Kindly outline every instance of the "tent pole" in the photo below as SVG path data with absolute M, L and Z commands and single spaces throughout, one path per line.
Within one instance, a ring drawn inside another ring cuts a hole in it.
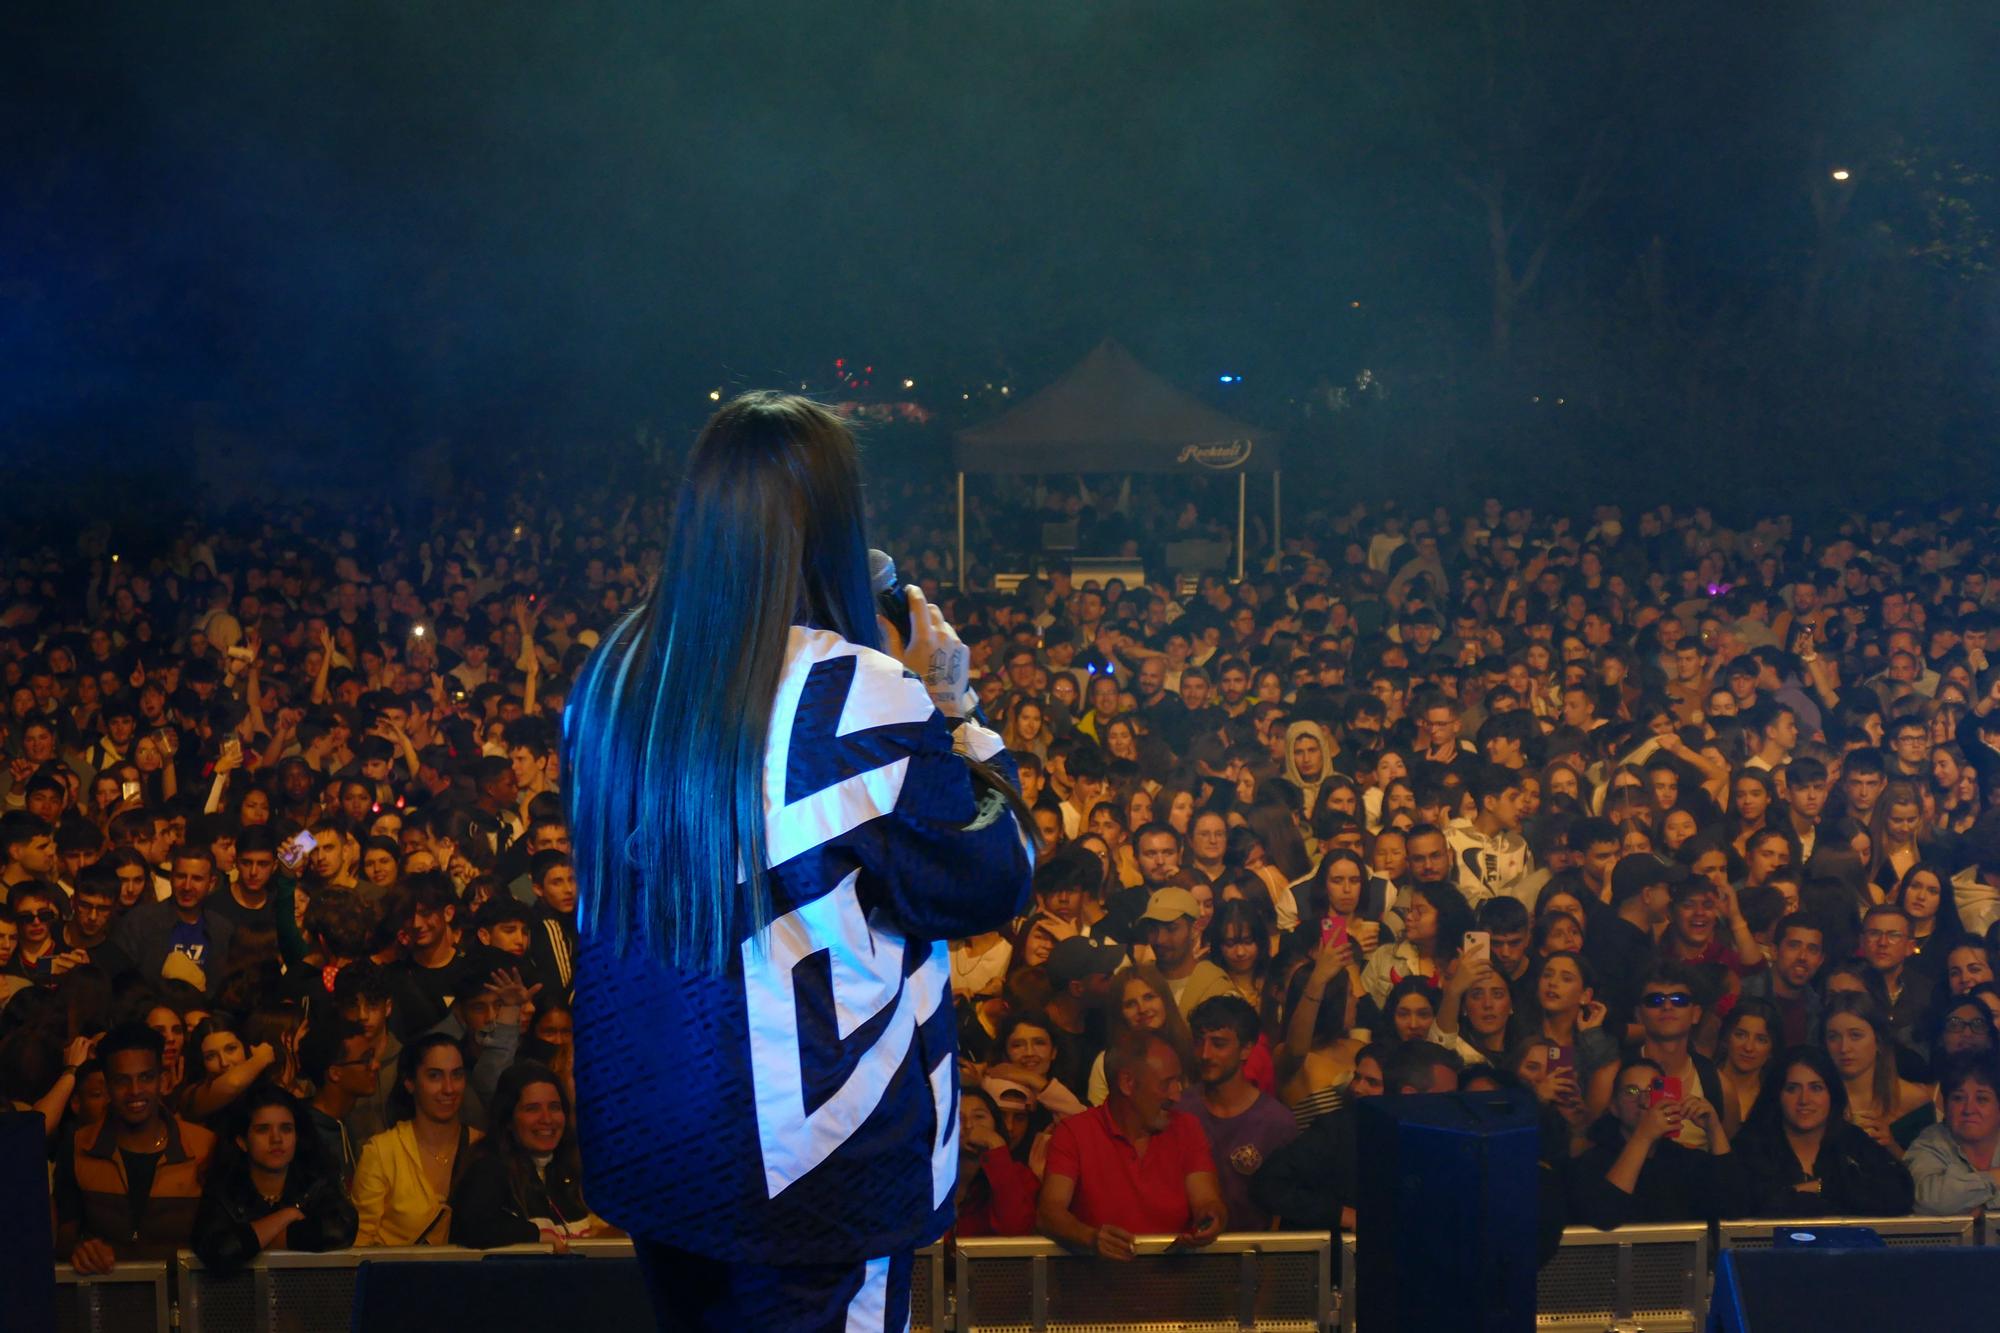
M 1236 568 L 1236 578 L 1239 583 L 1243 581 L 1245 574 L 1246 506 L 1247 488 L 1247 475 L 1239 470 L 1238 477 L 1238 534 Z
M 958 589 L 963 594 L 967 588 L 965 538 L 965 474 L 960 470 L 956 475 L 957 521 L 957 557 L 956 576 Z
M 1282 549 L 1281 472 L 1273 471 L 1273 531 L 1274 557 L 1281 557 Z

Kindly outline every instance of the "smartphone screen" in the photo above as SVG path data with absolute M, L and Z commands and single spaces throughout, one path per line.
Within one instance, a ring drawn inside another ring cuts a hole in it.
M 141 789 L 140 784 L 135 781 L 126 781 L 121 784 L 121 796 L 123 800 L 130 801 L 138 799 Z
M 315 848 L 317 843 L 310 832 L 303 830 L 292 838 L 281 844 L 277 851 L 278 860 L 289 871 L 296 872 Z

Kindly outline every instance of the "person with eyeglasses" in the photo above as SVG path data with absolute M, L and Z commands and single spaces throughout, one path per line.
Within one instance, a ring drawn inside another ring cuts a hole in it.
M 1715 1104 L 1683 1086 L 1677 1099 L 1660 1065 L 1646 1058 L 1627 1059 L 1616 1072 L 1611 1109 L 1591 1132 L 1592 1146 L 1572 1162 L 1571 1209 L 1578 1218 L 1607 1231 L 1628 1224 L 1705 1221 L 1744 1216 L 1750 1203 L 1747 1183 Z M 1704 1149 L 1685 1147 L 1679 1140 L 1695 1124 L 1706 1133 Z
M 320 1158 L 339 1174 L 343 1189 L 351 1185 L 363 1136 L 355 1132 L 352 1120 L 356 1104 L 374 1095 L 379 1086 L 381 1062 L 376 1042 L 362 1022 L 335 1016 L 310 1027 L 298 1048 L 300 1076 L 315 1085 L 314 1097 L 303 1107 L 301 1130 L 312 1134 L 320 1143 Z
M 1928 1030 L 1936 986 L 1930 977 L 1909 966 L 1915 938 L 1911 921 L 1904 908 L 1886 903 L 1870 907 L 1863 917 L 1859 948 L 1871 971 L 1867 979 L 1869 991 L 1881 1008 L 1898 1045 L 1920 1053 L 1923 1034 Z
M 1721 1079 L 1713 1063 L 1692 1049 L 1692 1036 L 1702 1020 L 1703 1008 L 1697 999 L 1693 980 L 1685 967 L 1669 962 L 1656 963 L 1642 980 L 1633 1014 L 1644 1034 L 1634 1054 L 1658 1065 L 1667 1077 L 1678 1079 L 1685 1090 L 1699 1089 L 1703 1099 L 1720 1110 L 1725 1127 L 1734 1131 L 1733 1099 L 1726 1097 Z M 1682 1146 L 1696 1151 L 1707 1147 L 1707 1131 L 1699 1120 L 1686 1120 L 1676 1140 Z
M 1935 1078 L 1954 1058 L 1971 1053 L 2000 1053 L 2000 1027 L 1996 1027 L 1992 1013 L 1982 998 L 1976 995 L 1964 995 L 1948 1001 L 1938 1015 L 1930 1048 L 1930 1068 Z

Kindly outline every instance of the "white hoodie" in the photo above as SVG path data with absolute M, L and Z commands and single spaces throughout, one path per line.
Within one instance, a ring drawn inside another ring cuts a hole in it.
M 1470 819 L 1451 822 L 1446 831 L 1447 842 L 1453 854 L 1457 886 L 1473 906 L 1499 893 L 1504 893 L 1533 868 L 1533 856 L 1525 840 L 1516 832 L 1501 830 L 1488 838 Z

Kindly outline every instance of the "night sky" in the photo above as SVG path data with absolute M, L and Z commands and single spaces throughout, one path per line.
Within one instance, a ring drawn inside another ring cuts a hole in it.
M 1772 439 L 1828 391 L 1792 367 L 1839 357 L 1902 379 L 1894 428 L 1963 442 L 1991 434 L 1996 191 L 1996 17 L 1991 3 L 1726 4 L 1090 3 L 643 5 L 471 3 L 12 5 L 0 24 L 2 438 L 16 445 L 111 438 L 150 448 L 205 425 L 315 437 L 361 461 L 420 438 L 515 431 L 540 439 L 697 422 L 712 388 L 827 379 L 835 355 L 892 367 L 934 391 L 1002 374 L 1032 388 L 1109 334 L 1189 386 L 1244 373 L 1233 407 L 1268 420 L 1297 415 L 1299 396 L 1376 368 L 1406 415 L 1388 429 L 1441 438 L 1545 390 L 1591 413 L 1583 433 L 1652 436 L 1663 416 L 1743 421 L 1752 382 L 1774 382 Z M 1517 264 L 1554 237 L 1497 347 L 1488 223 L 1472 183 L 1502 182 Z M 1831 229 L 1814 221 L 1835 167 L 1852 164 L 1851 196 Z M 1780 327 L 1809 343 L 1764 367 Z

